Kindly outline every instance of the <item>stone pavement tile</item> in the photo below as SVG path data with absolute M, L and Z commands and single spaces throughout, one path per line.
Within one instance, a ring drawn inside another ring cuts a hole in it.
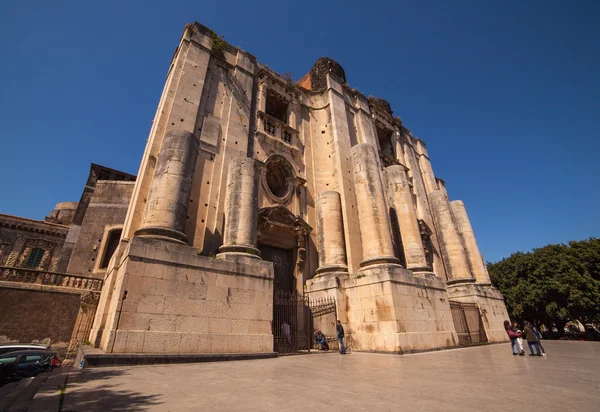
M 214 411 L 297 411 L 315 410 L 340 411 L 395 411 L 408 408 L 420 411 L 455 411 L 476 410 L 497 411 L 518 410 L 530 404 L 539 411 L 600 410 L 600 343 L 544 341 L 548 357 L 512 357 L 509 344 L 503 344 L 400 356 L 381 354 L 359 353 L 343 356 L 336 354 L 294 356 L 263 360 L 141 367 L 85 369 L 69 376 L 63 411 L 114 411 L 118 410 L 183 411 L 209 410 Z

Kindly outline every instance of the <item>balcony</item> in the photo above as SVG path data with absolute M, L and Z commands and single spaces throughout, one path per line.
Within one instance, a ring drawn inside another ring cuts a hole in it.
M 38 270 L 25 268 L 0 266 L 0 281 L 42 286 L 48 286 L 63 287 L 72 289 L 76 289 L 84 291 L 101 292 L 104 280 L 93 278 Z
M 258 111 L 259 126 L 258 129 L 268 135 L 279 139 L 288 144 L 296 144 L 298 137 L 298 131 L 290 127 L 285 123 L 261 111 Z

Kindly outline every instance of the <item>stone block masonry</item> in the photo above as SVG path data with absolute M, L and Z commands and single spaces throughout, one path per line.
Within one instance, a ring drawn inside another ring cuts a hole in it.
M 271 325 L 273 308 L 272 285 L 273 279 L 272 264 L 258 259 L 235 257 L 231 261 L 198 256 L 197 251 L 190 247 L 160 240 L 135 237 L 129 243 L 118 266 L 114 267 L 110 275 L 114 278 L 114 290 L 108 303 L 98 310 L 92 335 L 101 349 L 108 353 L 259 353 L 272 352 L 273 344 Z M 107 311 L 105 320 L 102 311 Z
M 253 353 L 273 351 L 273 295 L 279 293 L 336 298 L 338 319 L 343 322 L 354 349 L 400 353 L 455 346 L 458 341 L 449 300 L 477 303 L 489 341 L 505 340 L 501 327 L 507 315 L 501 296 L 491 286 L 463 203 L 449 200 L 444 181 L 435 175 L 425 142 L 413 135 L 383 98 L 368 98 L 349 86 L 342 66 L 328 58 L 320 58 L 308 75 L 296 84 L 259 63 L 254 56 L 217 39 L 212 31 L 198 23 L 187 25 L 172 59 L 123 226 L 122 238 L 108 266 L 90 341 L 108 353 Z M 310 322 L 297 322 L 297 336 L 310 332 Z

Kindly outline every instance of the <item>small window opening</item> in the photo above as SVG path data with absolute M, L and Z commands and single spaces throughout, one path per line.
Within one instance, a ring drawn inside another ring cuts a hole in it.
M 385 154 L 390 156 L 395 157 L 394 150 L 392 142 L 392 131 L 390 130 L 384 129 L 377 126 L 377 135 L 381 152 Z
M 35 268 L 39 266 L 45 253 L 45 250 L 41 248 L 34 248 L 30 251 L 26 264 L 26 266 L 30 267 Z
M 104 250 L 104 254 L 100 265 L 100 269 L 107 269 L 109 262 L 117 248 L 122 233 L 122 229 L 117 229 L 115 230 L 111 230 L 109 233 Z
M 269 90 L 266 96 L 266 101 L 265 112 L 270 116 L 286 124 L 287 124 L 287 118 L 288 102 L 284 98 L 273 91 Z

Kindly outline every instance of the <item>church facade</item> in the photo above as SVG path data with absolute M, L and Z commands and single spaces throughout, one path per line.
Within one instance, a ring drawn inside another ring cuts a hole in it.
M 226 43 L 207 28 L 198 23 L 187 25 L 174 55 L 133 190 L 119 242 L 106 269 L 103 288 L 89 341 L 108 353 L 179 353 L 272 352 L 274 331 L 273 302 L 275 294 L 288 293 L 336 300 L 336 312 L 355 351 L 407 352 L 452 347 L 459 344 L 458 320 L 451 307 L 463 304 L 474 306 L 487 341 L 507 340 L 502 324 L 508 317 L 502 296 L 491 284 L 463 202 L 449 199 L 445 182 L 435 176 L 425 143 L 412 134 L 383 99 L 368 98 L 348 86 L 343 68 L 333 60 L 321 57 L 306 76 L 295 83 L 258 62 L 254 56 Z

